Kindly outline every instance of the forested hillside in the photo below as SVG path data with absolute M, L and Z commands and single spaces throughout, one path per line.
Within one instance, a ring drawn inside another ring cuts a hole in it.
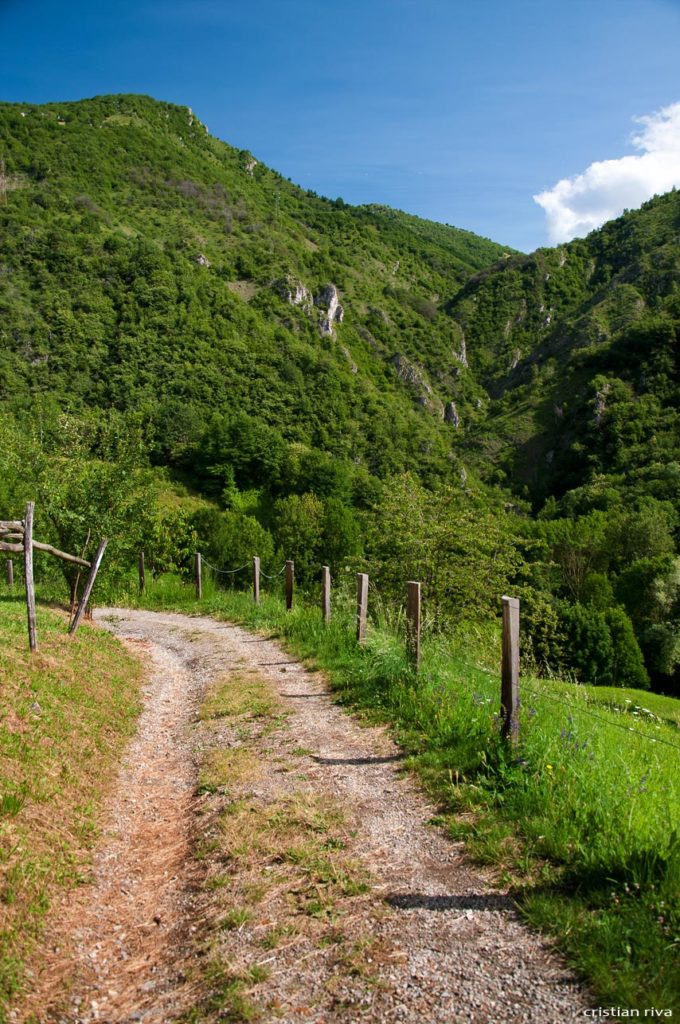
M 234 466 L 240 484 L 285 473 L 284 451 L 291 442 L 329 452 L 379 475 L 410 465 L 439 477 L 448 470 L 451 429 L 441 426 L 443 406 L 427 377 L 432 374 L 443 397 L 456 365 L 454 325 L 438 309 L 439 300 L 502 253 L 499 247 L 473 235 L 381 208 L 352 208 L 308 194 L 242 152 L 212 138 L 189 110 L 130 95 L 42 107 L 0 107 L 4 188 L 2 215 L 2 400 L 18 411 L 44 395 L 75 413 L 95 407 L 138 412 L 153 435 L 157 459 L 178 466 L 189 460 L 194 474 L 216 475 L 195 462 L 209 436 L 238 434 L 238 448 L 268 448 L 268 461 Z M 410 373 L 409 357 L 419 358 L 428 368 Z M 217 464 L 221 454 L 212 450 L 208 462 Z
M 41 534 L 76 552 L 93 546 L 93 527 L 112 536 L 107 568 L 109 586 L 126 576 L 143 546 L 153 572 L 187 568 L 196 543 L 221 566 L 237 565 L 257 550 L 266 566 L 282 554 L 295 559 L 301 583 L 314 581 L 322 562 L 338 574 L 366 564 L 384 595 L 399 601 L 404 578 L 423 579 L 432 629 L 495 615 L 499 594 L 511 586 L 522 597 L 526 657 L 536 668 L 572 673 L 583 681 L 674 690 L 680 658 L 680 572 L 676 558 L 680 488 L 677 349 L 680 326 L 680 198 L 673 192 L 573 243 L 524 256 L 469 233 L 377 206 L 353 207 L 306 192 L 244 152 L 213 138 L 190 110 L 138 96 L 112 96 L 65 104 L 0 106 L 0 509 L 17 516 L 26 497 L 36 497 Z
M 462 443 L 463 458 L 491 479 L 530 499 L 540 521 L 531 531 L 544 550 L 530 574 L 532 586 L 525 609 L 535 611 L 542 624 L 533 634 L 547 661 L 556 660 L 551 637 L 562 632 L 572 650 L 582 645 L 584 653 L 571 659 L 581 677 L 599 678 L 597 647 L 607 643 L 605 632 L 594 642 L 595 616 L 619 617 L 622 610 L 632 619 L 649 670 L 661 686 L 669 686 L 680 657 L 679 563 L 676 557 L 680 500 L 680 380 L 678 374 L 680 330 L 680 194 L 673 191 L 607 224 L 587 238 L 527 256 L 515 256 L 471 278 L 446 307 L 468 340 L 470 372 L 490 396 L 483 415 L 470 424 Z
M 680 195 L 673 191 L 608 224 L 588 237 L 551 250 L 540 250 L 528 257 L 514 256 L 501 267 L 479 273 L 456 294 L 448 308 L 461 330 L 474 341 L 469 345 L 471 369 L 492 397 L 489 417 L 480 430 L 471 429 L 468 440 L 471 450 L 478 445 L 492 456 L 497 471 L 501 466 L 513 481 L 527 483 L 535 503 L 599 479 L 611 476 L 611 485 L 677 499 L 678 418 L 677 334 L 680 317 Z

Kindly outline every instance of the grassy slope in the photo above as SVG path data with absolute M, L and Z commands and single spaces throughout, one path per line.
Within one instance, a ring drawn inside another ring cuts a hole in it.
M 142 667 L 112 636 L 84 626 L 73 639 L 67 635 L 65 616 L 42 608 L 38 610 L 39 651 L 31 657 L 27 642 L 24 604 L 0 594 L 0 871 L 0 1021 L 4 1021 L 7 1002 L 22 984 L 25 961 L 41 931 L 51 900 L 63 890 L 79 884 L 87 870 L 87 853 L 97 835 L 99 807 L 117 768 L 120 751 L 133 730 L 139 706 L 138 696 Z
M 239 621 L 252 628 L 274 630 L 295 651 L 327 671 L 341 699 L 363 713 L 392 722 L 416 769 L 442 808 L 441 822 L 455 837 L 465 837 L 474 856 L 497 867 L 499 880 L 509 882 L 527 920 L 553 936 L 605 1006 L 678 1008 L 680 924 L 680 839 L 676 828 L 680 813 L 678 701 L 653 696 L 637 691 L 601 689 L 543 680 L 523 679 L 522 745 L 509 755 L 500 744 L 496 723 L 500 689 L 496 667 L 489 664 L 490 637 L 469 633 L 461 642 L 425 642 L 421 677 L 416 682 L 407 667 L 402 641 L 387 623 L 372 628 L 365 649 L 354 644 L 352 595 L 337 596 L 331 629 L 323 630 L 318 610 L 300 605 L 287 616 L 277 592 L 255 609 L 249 596 L 238 591 L 209 593 L 197 604 L 191 588 L 161 581 L 145 597 L 146 605 L 205 612 Z

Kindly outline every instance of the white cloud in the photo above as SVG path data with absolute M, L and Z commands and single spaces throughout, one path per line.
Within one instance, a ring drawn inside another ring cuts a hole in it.
M 593 163 L 581 174 L 561 180 L 551 189 L 534 196 L 534 201 L 545 210 L 550 241 L 556 244 L 585 235 L 608 220 L 618 216 L 627 208 L 636 208 L 654 195 L 663 193 L 680 186 L 680 103 L 674 103 L 650 115 L 634 119 L 642 128 L 631 137 L 632 144 L 642 153 Z

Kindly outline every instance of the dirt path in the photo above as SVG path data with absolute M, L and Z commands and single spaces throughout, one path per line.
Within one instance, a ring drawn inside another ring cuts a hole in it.
M 434 811 L 410 780 L 399 775 L 399 752 L 382 729 L 362 727 L 330 701 L 323 679 L 295 662 L 276 643 L 209 619 L 139 611 L 99 610 L 98 622 L 148 653 L 152 670 L 139 730 L 122 766 L 89 883 L 64 907 L 26 1010 L 13 1019 L 49 1022 L 88 1024 L 93 1021 L 167 1024 L 200 1000 L 202 985 L 196 934 L 214 914 L 211 891 L 225 885 L 235 908 L 221 932 L 219 955 L 234 965 L 226 991 L 241 992 L 246 978 L 262 1020 L 426 1024 L 531 1022 L 553 1024 L 580 1019 L 590 1003 L 558 958 L 519 922 L 508 899 L 467 862 L 460 844 L 452 843 L 427 824 Z M 246 808 L 250 821 L 279 822 L 282 805 L 297 800 L 317 810 L 337 808 L 335 830 L 322 849 L 343 848 L 344 862 L 330 860 L 338 905 L 300 912 L 301 890 L 276 871 L 294 859 L 284 843 L 275 855 L 255 836 L 248 872 L 260 872 L 262 887 L 238 877 L 243 850 L 211 857 L 206 837 L 225 834 L 218 813 L 231 812 L 235 829 L 241 828 Z M 200 698 L 213 681 L 246 671 L 268 682 L 277 692 L 279 712 L 272 725 L 224 726 L 208 735 L 196 716 Z M 259 769 L 243 773 L 232 792 L 197 798 L 197 761 L 209 750 L 258 758 Z M 260 902 L 256 913 L 238 909 L 234 895 L 249 892 Z M 350 862 L 368 881 L 368 887 L 346 883 Z M 228 1020 L 241 1019 L 233 999 Z M 71 979 L 68 999 L 63 996 L 64 978 Z M 202 836 L 201 857 L 195 857 L 198 834 Z

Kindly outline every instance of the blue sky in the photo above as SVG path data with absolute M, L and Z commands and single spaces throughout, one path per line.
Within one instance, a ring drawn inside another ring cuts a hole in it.
M 245 149 L 303 186 L 353 203 L 380 202 L 471 230 L 524 250 L 587 230 L 625 194 L 627 206 L 637 204 L 638 194 L 667 182 L 670 163 L 680 168 L 674 141 L 680 129 L 680 73 L 680 0 L 344 0 L 251 0 L 237 3 L 230 0 L 115 0 L 101 8 L 91 0 L 0 0 L 0 99 L 41 103 L 116 92 L 138 92 L 192 107 L 214 135 Z M 593 196 L 595 173 L 582 176 L 594 161 L 609 161 L 606 195 Z M 664 109 L 672 111 L 643 128 L 643 142 L 633 146 L 634 119 Z M 558 182 L 579 175 L 580 179 L 552 192 Z M 630 175 L 644 180 L 637 189 L 629 187 Z M 533 196 L 549 194 L 541 209 Z M 622 172 L 628 186 L 617 185 Z

